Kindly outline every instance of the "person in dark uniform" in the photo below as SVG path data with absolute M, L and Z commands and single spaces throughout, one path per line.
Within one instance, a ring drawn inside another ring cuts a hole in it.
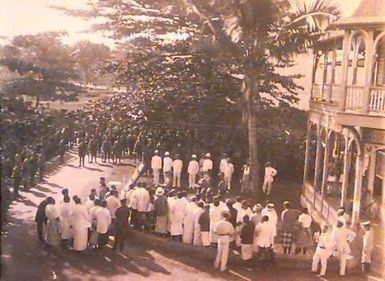
M 125 239 L 127 236 L 129 228 L 128 218 L 130 213 L 130 209 L 127 207 L 126 203 L 126 199 L 122 199 L 121 202 L 121 207 L 119 207 L 116 211 L 116 225 L 115 240 L 113 248 L 114 250 L 123 251 Z
M 52 197 L 47 197 L 49 198 L 44 199 L 38 206 L 35 218 L 35 222 L 37 223 L 37 229 L 38 239 L 42 242 L 44 242 L 45 241 L 43 235 L 43 226 L 47 224 L 47 219 L 45 211 L 47 205 L 49 204 L 53 204 L 54 200 Z
M 85 161 L 85 157 L 87 153 L 87 147 L 84 140 L 81 140 L 78 147 L 79 163 L 79 167 L 83 166 L 81 165 L 85 166 L 84 161 Z

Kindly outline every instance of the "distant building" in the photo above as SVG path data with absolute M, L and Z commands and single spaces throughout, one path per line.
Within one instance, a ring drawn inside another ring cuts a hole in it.
M 337 221 L 336 210 L 343 205 L 352 216 L 353 226 L 357 226 L 360 221 L 369 219 L 373 222 L 376 235 L 375 261 L 384 269 L 385 213 L 385 0 L 363 0 L 354 14 L 350 17 L 338 20 L 328 25 L 329 34 L 314 47 L 311 96 L 309 104 L 306 152 L 304 174 L 304 186 L 301 199 L 303 205 L 307 206 L 318 220 L 332 224 Z

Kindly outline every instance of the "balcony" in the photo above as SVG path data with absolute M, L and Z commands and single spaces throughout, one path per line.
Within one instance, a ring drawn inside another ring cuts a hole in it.
M 320 103 L 328 105 L 335 106 L 339 104 L 340 85 L 332 84 L 313 84 L 311 99 L 311 103 Z M 365 95 L 364 94 L 365 89 L 364 86 L 350 85 L 346 87 L 345 103 L 345 110 L 342 111 L 349 113 L 365 114 L 364 109 L 364 105 L 366 104 L 364 100 Z M 369 91 L 368 113 L 366 114 L 373 116 L 385 116 L 385 86 L 372 86 Z

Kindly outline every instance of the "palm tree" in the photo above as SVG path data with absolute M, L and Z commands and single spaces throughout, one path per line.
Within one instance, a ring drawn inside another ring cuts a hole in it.
M 290 100 L 295 101 L 298 88 L 294 81 L 297 75 L 287 76 L 280 74 L 279 68 L 292 66 L 294 56 L 303 53 L 325 34 L 322 24 L 338 17 L 338 10 L 325 0 L 198 0 L 183 0 L 190 13 L 200 19 L 206 30 L 210 31 L 215 43 L 220 45 L 226 51 L 229 56 L 234 57 L 242 64 L 244 97 L 243 104 L 247 119 L 249 146 L 249 159 L 252 163 L 251 170 L 251 180 L 254 190 L 260 186 L 258 155 L 258 112 L 264 105 L 265 101 L 262 97 L 262 93 L 267 94 L 279 101 Z

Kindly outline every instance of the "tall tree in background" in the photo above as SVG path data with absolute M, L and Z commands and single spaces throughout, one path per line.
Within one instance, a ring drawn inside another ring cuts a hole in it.
M 106 62 L 110 57 L 110 49 L 106 45 L 100 44 L 96 44 L 89 41 L 79 41 L 72 47 L 72 51 L 71 55 L 75 60 L 76 65 L 75 67 L 77 70 L 81 79 L 82 79 L 85 84 L 90 84 L 98 81 L 100 74 L 99 70 L 103 67 Z
M 15 79 L 9 80 L 3 85 L 1 85 L 1 92 L 7 95 L 14 96 L 24 95 L 36 98 L 36 106 L 39 105 L 40 100 L 75 100 L 81 88 L 77 83 L 78 77 L 74 68 L 75 64 L 75 60 L 71 55 L 69 47 L 63 44 L 61 40 L 64 33 L 58 32 L 48 32 L 35 35 L 22 35 L 14 37 L 11 42 L 3 47 L 0 56 L 0 64 L 18 75 Z
M 280 102 L 295 100 L 297 87 L 293 80 L 296 76 L 283 76 L 279 70 L 283 67 L 290 67 L 293 63 L 293 58 L 297 55 L 304 52 L 324 34 L 318 23 L 318 19 L 325 18 L 334 19 L 338 14 L 337 10 L 326 1 L 322 0 L 307 1 L 273 0 L 223 0 L 219 1 L 195 0 L 184 0 L 188 13 L 200 19 L 206 31 L 210 32 L 213 45 L 220 45 L 231 57 L 236 57 L 242 66 L 244 98 L 245 109 L 247 116 L 249 140 L 249 158 L 252 163 L 251 170 L 252 184 L 254 188 L 260 186 L 258 155 L 258 114 L 265 103 L 264 96 L 269 96 Z

